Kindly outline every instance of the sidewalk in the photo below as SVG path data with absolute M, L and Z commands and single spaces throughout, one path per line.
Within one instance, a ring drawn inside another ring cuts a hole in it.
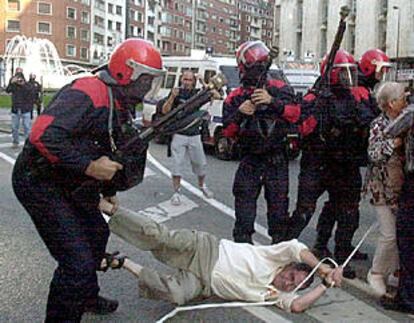
M 10 109 L 2 108 L 0 108 L 0 132 L 6 132 L 10 133 L 11 131 L 11 118 Z

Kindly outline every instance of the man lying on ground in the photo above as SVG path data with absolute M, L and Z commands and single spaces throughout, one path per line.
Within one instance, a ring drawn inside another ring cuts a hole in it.
M 206 298 L 214 295 L 227 300 L 238 300 L 252 302 L 277 301 L 277 306 L 284 310 L 294 312 L 303 312 L 325 293 L 329 287 L 340 287 L 342 279 L 342 267 L 333 269 L 324 264 L 319 267 L 318 274 L 323 278 L 322 283 L 303 295 L 292 293 L 318 263 L 318 259 L 310 252 L 306 246 L 295 239 L 270 246 L 256 246 L 245 243 L 235 243 L 229 240 L 220 239 L 209 233 L 186 229 L 170 230 L 165 226 L 139 214 L 133 213 L 123 208 L 119 208 L 114 212 L 114 205 L 102 199 L 100 206 L 102 211 L 112 217 L 109 222 L 110 230 L 128 242 L 142 250 L 151 252 L 160 261 L 179 270 L 173 275 L 164 275 L 134 263 L 128 258 L 119 264 L 116 258 L 109 266 L 114 267 L 124 267 L 139 278 L 140 295 L 147 298 L 161 299 L 182 305 L 197 298 Z M 309 279 L 302 289 L 309 287 L 313 279 Z

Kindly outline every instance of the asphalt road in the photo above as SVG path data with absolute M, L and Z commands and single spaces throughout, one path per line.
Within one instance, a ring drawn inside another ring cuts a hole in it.
M 12 190 L 10 180 L 13 163 L 19 151 L 11 148 L 9 135 L 0 132 L 0 301 L 0 322 L 39 322 L 43 321 L 49 282 L 56 264 L 50 256 L 38 235 L 28 215 L 15 198 Z M 152 144 L 150 149 L 145 180 L 141 185 L 119 195 L 122 205 L 136 212 L 140 212 L 163 222 L 171 228 L 188 228 L 212 232 L 221 238 L 230 238 L 233 224 L 233 199 L 231 191 L 233 177 L 237 166 L 237 161 L 224 162 L 208 155 L 208 169 L 207 184 L 215 194 L 215 198 L 208 200 L 203 198 L 197 188 L 196 179 L 189 171 L 186 175 L 183 192 L 185 196 L 184 204 L 179 207 L 174 207 L 168 202 L 173 190 L 168 173 L 172 162 L 166 157 L 166 146 Z M 273 322 L 400 322 L 414 321 L 414 317 L 394 312 L 383 311 L 370 294 L 364 279 L 370 264 L 369 261 L 352 263 L 357 269 L 358 279 L 347 282 L 343 289 L 330 290 L 313 308 L 303 314 L 292 314 L 284 313 L 273 307 L 252 307 L 225 309 L 221 308 L 181 313 L 177 314 L 170 322 L 254 322 L 258 321 Z M 120 306 L 117 312 L 108 316 L 86 316 L 83 322 L 151 322 L 156 321 L 174 309 L 173 305 L 160 301 L 147 300 L 140 297 L 136 279 L 122 269 L 99 274 L 102 294 L 120 300 Z M 172 272 L 171 269 L 159 263 L 147 252 L 140 251 L 113 235 L 110 239 L 108 251 L 120 250 L 138 263 L 155 268 L 163 272 Z M 257 231 L 254 238 L 257 243 L 268 244 L 270 240 L 266 234 L 266 211 L 264 199 L 261 195 L 258 204 Z M 361 224 L 354 241 L 358 241 L 374 220 L 374 215 L 367 202 L 361 202 Z M 290 165 L 291 181 L 291 190 L 290 203 L 292 208 L 295 202 L 298 168 L 298 161 L 292 161 Z M 315 238 L 315 229 L 317 216 L 302 234 L 301 240 L 311 246 Z M 362 250 L 369 253 L 371 260 L 375 244 L 376 233 L 371 233 L 363 245 Z M 0 127 L 8 122 L 0 119 Z M 207 302 L 221 302 L 217 298 Z

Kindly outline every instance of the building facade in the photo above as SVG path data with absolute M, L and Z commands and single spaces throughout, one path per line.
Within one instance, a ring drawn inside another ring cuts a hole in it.
M 274 43 L 279 46 L 283 55 L 292 55 L 297 59 L 302 59 L 312 55 L 317 59 L 322 58 L 329 49 L 333 41 L 340 19 L 339 14 L 341 6 L 346 5 L 350 8 L 350 13 L 347 19 L 347 27 L 342 44 L 344 48 L 358 58 L 369 48 L 379 48 L 383 50 L 392 58 L 398 60 L 414 56 L 414 22 L 412 18 L 414 14 L 414 0 L 276 0 L 275 9 L 275 20 Z
M 8 43 L 15 35 L 24 35 L 28 37 L 44 38 L 49 40 L 54 43 L 62 60 L 68 62 L 85 63 L 89 63 L 90 59 L 91 27 L 91 5 L 90 0 L 84 0 L 76 1 L 70 0 L 50 1 L 46 0 L 42 1 L 20 0 L 6 0 L 0 2 L 0 54 L 4 54 Z

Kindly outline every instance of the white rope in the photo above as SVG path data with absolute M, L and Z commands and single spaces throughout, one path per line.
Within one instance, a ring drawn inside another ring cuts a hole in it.
M 183 312 L 195 310 L 200 310 L 214 308 L 223 308 L 242 307 L 263 306 L 267 306 L 274 305 L 279 301 L 275 301 L 255 302 L 232 302 L 213 304 L 203 304 L 191 306 L 181 306 L 177 307 L 157 321 L 156 323 L 162 323 L 169 319 L 173 317 L 180 312 Z M 292 293 L 297 292 L 314 274 L 322 264 L 326 261 L 330 261 L 336 268 L 340 266 L 331 257 L 326 257 L 321 260 L 313 269 L 308 275 L 295 289 Z M 359 242 L 351 253 L 342 265 L 343 268 L 347 266 L 349 262 L 355 254 L 369 234 L 374 228 L 378 226 L 378 222 L 374 222 L 370 227 L 365 233 Z

